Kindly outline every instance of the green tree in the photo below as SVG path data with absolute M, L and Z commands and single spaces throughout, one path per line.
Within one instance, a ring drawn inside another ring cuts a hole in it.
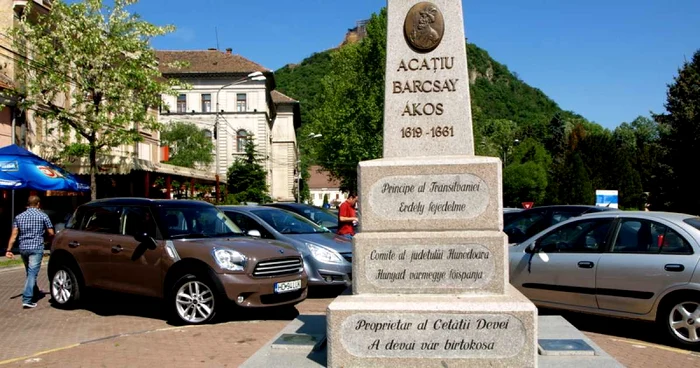
M 534 162 L 528 162 L 524 163 L 514 163 L 508 166 L 504 170 L 504 180 L 503 184 L 504 198 L 504 204 L 511 207 L 519 207 L 522 202 L 533 202 L 539 204 L 542 202 L 545 196 L 548 182 L 547 179 L 547 170 L 542 166 Z
M 111 7 L 104 4 L 102 0 L 86 0 L 69 4 L 60 0 L 52 2 L 50 13 L 31 20 L 35 13 L 28 9 L 20 17 L 18 26 L 12 30 L 15 45 L 18 50 L 31 49 L 32 59 L 18 63 L 25 96 L 23 108 L 34 110 L 43 121 L 57 122 L 62 132 L 71 129 L 77 133 L 78 142 L 68 143 L 69 139 L 61 139 L 68 153 L 89 156 L 92 198 L 96 198 L 97 155 L 116 147 L 140 141 L 139 129 L 158 129 L 156 115 L 147 111 L 162 104 L 161 95 L 174 93 L 171 87 L 178 81 L 162 82 L 154 52 L 150 46 L 151 38 L 173 31 L 173 26 L 158 27 L 127 11 L 126 7 L 138 0 L 114 0 Z M 66 104 L 55 104 L 67 96 Z
M 233 197 L 231 200 L 241 203 L 245 202 L 264 203 L 271 202 L 266 181 L 267 176 L 264 168 L 261 164 L 263 160 L 259 156 L 255 145 L 251 137 L 246 144 L 244 157 L 237 157 L 235 161 L 229 168 L 227 173 L 229 194 Z
M 530 137 L 518 145 L 511 156 L 511 163 L 504 169 L 503 178 L 504 204 L 515 207 L 519 207 L 522 202 L 534 202 L 541 205 L 545 197 L 548 184 L 548 177 L 547 168 L 551 165 L 552 159 L 542 144 Z
M 488 156 L 499 157 L 504 161 L 504 165 L 508 165 L 508 156 L 512 151 L 512 149 L 515 144 L 518 133 L 518 127 L 516 123 L 510 120 L 504 119 L 486 119 L 479 123 L 475 123 L 474 128 L 474 140 L 478 154 Z
M 173 165 L 191 168 L 195 168 L 197 165 L 206 166 L 210 165 L 213 161 L 212 151 L 214 150 L 214 145 L 209 137 L 206 136 L 203 130 L 199 129 L 195 124 L 184 122 L 172 122 L 164 127 L 161 133 L 161 144 L 166 145 L 170 148 L 170 155 L 168 163 Z
M 659 179 L 663 178 L 667 175 L 658 172 L 662 169 L 660 158 L 662 157 L 663 149 L 660 142 L 659 127 L 651 118 L 639 116 L 630 123 L 635 132 L 636 140 L 636 165 L 634 165 L 634 169 L 639 175 L 641 182 L 643 192 L 653 193 L 659 186 Z M 644 193 L 645 202 L 647 202 L 646 195 Z
M 642 177 L 648 175 L 646 184 L 650 184 L 650 174 L 656 164 L 650 161 L 655 139 L 652 126 L 648 124 L 650 120 L 639 116 L 632 124 L 624 123 L 617 127 L 613 133 L 616 145 L 615 154 L 609 156 L 612 160 L 611 168 L 614 172 L 614 179 L 619 195 L 619 204 L 622 208 L 631 209 L 642 209 L 645 203 L 644 187 Z
M 332 176 L 339 179 L 343 189 L 355 189 L 357 185 L 357 164 L 361 161 L 381 157 L 383 136 L 384 77 L 387 19 L 386 8 L 379 14 L 373 14 L 367 26 L 367 37 L 358 43 L 346 46 L 332 54 L 330 72 L 322 80 L 323 101 L 318 108 L 311 113 L 309 131 L 322 134 L 322 138 L 308 141 L 316 147 L 314 160 L 328 170 Z
M 660 127 L 661 142 L 666 151 L 662 162 L 668 169 L 663 172 L 663 177 L 659 183 L 660 187 L 655 198 L 656 204 L 665 204 L 673 211 L 695 214 L 700 213 L 700 193 L 697 189 L 697 164 L 693 158 L 700 156 L 700 50 L 697 50 L 690 61 L 686 61 L 680 69 L 672 84 L 668 86 L 666 107 L 667 113 L 653 115 Z
M 550 166 L 552 162 L 551 156 L 542 143 L 532 138 L 528 138 L 516 146 L 511 156 L 511 162 L 515 164 L 520 163 L 520 164 L 529 162 L 533 162 L 546 168 Z
M 612 133 L 607 131 L 597 134 L 589 134 L 579 143 L 577 151 L 581 157 L 589 173 L 589 177 L 593 190 L 612 190 L 617 189 L 618 166 L 619 162 L 615 158 L 615 154 L 609 154 L 617 151 L 616 141 Z
M 567 184 L 560 191 L 560 196 L 561 204 L 569 204 L 574 205 L 578 204 L 587 205 L 593 205 L 595 202 L 595 193 L 590 180 L 589 175 L 580 154 L 576 151 L 567 156 L 566 165 L 569 170 L 566 170 L 563 182 Z
M 642 186 L 642 182 L 638 171 L 634 169 L 633 165 L 634 159 L 630 156 L 634 153 L 618 147 L 617 154 L 614 155 L 617 162 L 615 166 L 615 173 L 617 181 L 616 189 L 618 190 L 619 200 L 619 207 L 626 209 L 642 209 L 645 202 L 645 198 Z

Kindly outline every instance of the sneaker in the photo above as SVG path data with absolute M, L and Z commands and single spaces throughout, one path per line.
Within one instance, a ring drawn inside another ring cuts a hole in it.
M 33 303 L 32 302 L 28 303 L 23 303 L 22 305 L 24 309 L 36 308 L 37 307 L 37 303 Z

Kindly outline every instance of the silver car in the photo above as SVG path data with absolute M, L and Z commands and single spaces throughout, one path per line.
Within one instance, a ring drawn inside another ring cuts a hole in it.
M 585 215 L 567 220 L 546 229 L 524 242 L 510 248 L 510 282 L 538 306 L 593 313 L 610 316 L 655 321 L 674 342 L 686 348 L 700 349 L 700 217 L 673 213 L 612 211 Z
M 309 285 L 346 286 L 351 285 L 352 269 L 352 241 L 346 238 L 338 236 L 327 229 L 318 225 L 302 216 L 295 213 L 277 208 L 262 206 L 220 206 L 221 210 L 238 226 L 249 235 L 265 239 L 278 240 L 293 245 L 302 255 Z

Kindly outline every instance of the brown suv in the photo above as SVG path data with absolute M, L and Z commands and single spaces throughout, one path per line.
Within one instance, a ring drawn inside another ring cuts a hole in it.
M 216 207 L 206 202 L 178 200 L 154 200 L 134 198 L 117 198 L 94 201 L 79 207 L 63 230 L 58 233 L 53 241 L 48 273 L 53 301 L 56 306 L 68 308 L 78 301 L 85 287 L 91 287 L 164 298 L 173 317 L 186 324 L 198 324 L 208 322 L 229 300 L 242 307 L 258 307 L 292 305 L 304 300 L 307 294 L 307 277 L 300 254 L 292 247 L 280 242 L 261 240 L 248 237 Z

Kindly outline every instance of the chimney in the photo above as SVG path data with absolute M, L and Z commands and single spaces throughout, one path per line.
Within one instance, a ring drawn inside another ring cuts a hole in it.
M 232 53 L 232 48 L 226 48 L 226 53 L 227 55 L 231 55 Z

